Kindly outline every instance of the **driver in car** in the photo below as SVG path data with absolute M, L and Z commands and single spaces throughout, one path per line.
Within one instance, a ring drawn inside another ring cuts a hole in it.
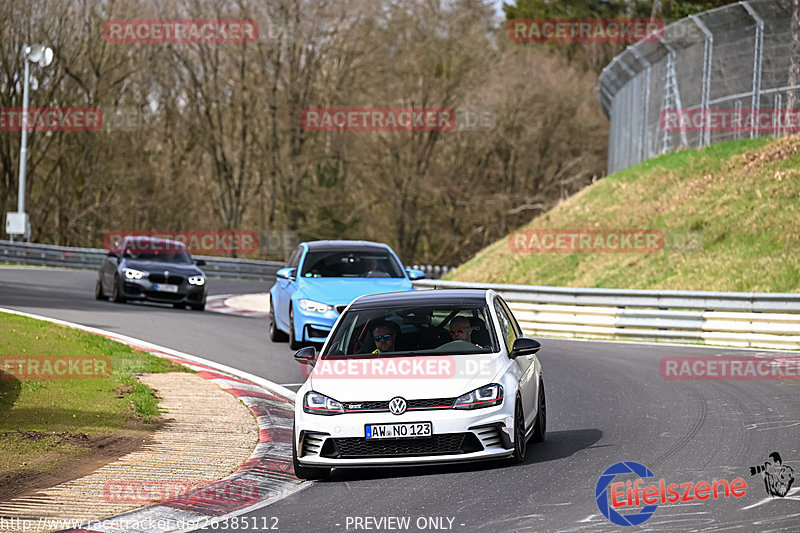
M 372 353 L 385 353 L 395 351 L 395 344 L 399 333 L 399 329 L 397 325 L 390 321 L 381 321 L 373 327 L 373 336 L 376 348 Z

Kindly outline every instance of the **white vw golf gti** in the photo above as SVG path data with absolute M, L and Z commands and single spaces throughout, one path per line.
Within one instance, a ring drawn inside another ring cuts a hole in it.
M 519 463 L 524 459 L 528 439 L 543 441 L 546 433 L 545 392 L 541 364 L 535 354 L 541 346 L 536 340 L 523 337 L 518 323 L 502 298 L 492 290 L 430 290 L 363 296 L 353 301 L 339 318 L 319 355 L 313 346 L 301 349 L 294 355 L 307 371 L 308 379 L 297 393 L 293 439 L 295 474 L 304 479 L 325 478 L 332 468 L 458 462 L 508 457 Z

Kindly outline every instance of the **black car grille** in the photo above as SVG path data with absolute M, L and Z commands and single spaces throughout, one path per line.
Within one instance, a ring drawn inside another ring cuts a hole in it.
M 407 410 L 427 410 L 450 409 L 456 398 L 438 398 L 436 399 L 421 399 L 407 400 Z M 366 401 L 364 402 L 344 402 L 345 412 L 389 412 L 389 401 Z
M 166 278 L 163 274 L 153 273 L 148 276 L 149 281 L 156 283 L 166 283 L 170 284 L 179 285 L 183 283 L 185 277 L 178 275 L 170 275 Z
M 482 446 L 473 433 L 455 433 L 453 434 L 439 434 L 424 438 L 386 439 L 368 440 L 364 438 L 338 438 L 328 439 L 321 452 L 321 457 L 336 458 L 391 457 L 437 455 L 446 455 L 470 453 L 483 450 Z
M 163 292 L 164 291 L 144 291 L 145 296 L 152 299 L 157 300 L 164 300 L 173 301 L 182 300 L 185 296 L 184 294 Z

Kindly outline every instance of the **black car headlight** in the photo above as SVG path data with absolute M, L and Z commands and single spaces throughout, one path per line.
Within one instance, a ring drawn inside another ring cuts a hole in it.
M 334 415 L 344 413 L 344 409 L 341 403 L 331 398 L 313 391 L 308 391 L 304 397 L 303 404 L 303 412 L 322 415 Z
M 201 286 L 205 284 L 205 279 L 203 276 L 199 275 L 194 275 L 196 276 L 190 276 L 188 279 L 189 284 L 194 285 Z
M 503 389 L 501 385 L 497 384 L 490 384 L 469 392 L 457 398 L 453 404 L 453 408 L 458 409 L 476 409 L 494 406 L 502 404 L 503 398 Z

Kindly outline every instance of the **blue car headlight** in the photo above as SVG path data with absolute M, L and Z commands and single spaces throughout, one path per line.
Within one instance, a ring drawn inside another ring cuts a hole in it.
M 298 302 L 300 308 L 306 311 L 320 313 L 324 313 L 334 308 L 333 306 L 319 302 L 307 299 L 300 299 Z
M 458 409 L 478 409 L 502 404 L 503 398 L 503 387 L 498 384 L 490 384 L 469 392 L 457 398 L 453 404 L 453 408 Z
M 146 274 L 145 272 L 134 269 L 128 268 L 124 268 L 124 274 L 126 279 L 142 279 Z

